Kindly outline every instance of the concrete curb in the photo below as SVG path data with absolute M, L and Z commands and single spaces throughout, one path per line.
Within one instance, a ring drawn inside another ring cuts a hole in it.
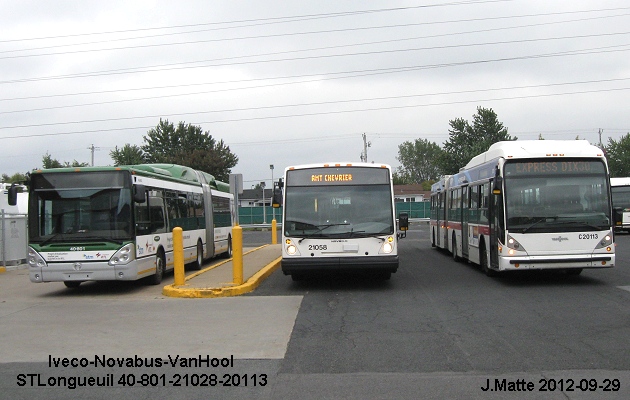
M 211 298 L 236 296 L 253 291 L 259 284 L 276 270 L 280 266 L 281 258 L 280 256 L 262 268 L 241 285 L 212 288 L 189 288 L 181 286 L 168 285 L 163 288 L 162 294 L 169 297 L 188 298 Z M 233 260 L 231 258 L 222 262 L 194 273 L 184 278 L 187 281 L 201 274 L 216 268 Z M 248 254 L 267 246 L 268 245 L 264 245 L 249 251 L 243 254 Z

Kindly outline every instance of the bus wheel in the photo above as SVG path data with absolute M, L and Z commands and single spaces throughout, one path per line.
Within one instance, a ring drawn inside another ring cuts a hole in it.
M 583 270 L 582 268 L 570 268 L 572 269 L 567 269 L 566 272 L 569 276 L 570 275 L 576 276 L 581 274 Z
M 457 253 L 457 245 L 455 233 L 453 231 L 452 242 L 452 252 L 453 260 L 455 261 L 459 261 L 459 257 Z
M 487 276 L 491 277 L 496 275 L 495 271 L 489 268 L 487 255 L 485 247 L 485 243 L 484 245 L 483 241 L 479 248 L 480 253 L 479 256 L 481 269 L 483 273 Z
M 197 244 L 197 253 L 195 262 L 193 264 L 193 268 L 194 270 L 198 270 L 202 269 L 203 263 L 203 245 L 201 241 L 199 240 Z
M 432 247 L 436 247 L 435 232 L 434 228 L 433 230 L 432 228 L 432 239 L 431 243 Z
M 232 258 L 233 253 L 232 250 L 232 240 L 231 236 L 228 236 L 228 246 L 227 250 L 224 254 L 225 258 Z
M 382 281 L 390 280 L 391 276 L 391 272 L 389 271 L 380 271 L 375 274 L 375 278 L 378 280 L 384 280 Z
M 163 252 L 160 248 L 156 256 L 156 273 L 149 278 L 149 283 L 153 285 L 157 285 L 161 283 L 164 275 L 165 269 L 165 257 Z
M 78 288 L 82 282 L 83 281 L 64 281 L 65 286 L 68 288 Z

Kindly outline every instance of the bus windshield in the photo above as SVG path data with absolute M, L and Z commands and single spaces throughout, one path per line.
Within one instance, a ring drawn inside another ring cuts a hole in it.
M 609 202 L 605 165 L 601 161 L 583 160 L 569 160 L 563 161 L 529 160 L 508 162 L 504 165 L 507 230 L 518 233 L 537 232 L 547 233 L 565 231 L 594 231 L 610 229 L 611 224 L 611 213 Z
M 287 187 L 285 195 L 285 220 L 283 224 L 286 236 L 312 237 L 349 238 L 382 235 L 394 233 L 394 226 L 391 193 L 390 185 L 385 184 L 360 186 L 346 185 Z
M 67 241 L 108 241 L 121 242 L 132 237 L 131 208 L 132 204 L 130 183 L 123 173 L 115 172 L 93 172 L 82 174 L 83 176 L 90 174 L 89 185 L 82 185 L 84 180 L 79 174 L 65 173 L 33 175 L 31 194 L 29 198 L 29 240 L 33 243 L 44 244 Z

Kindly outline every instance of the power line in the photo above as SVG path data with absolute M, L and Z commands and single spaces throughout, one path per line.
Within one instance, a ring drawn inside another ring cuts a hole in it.
M 607 92 L 630 90 L 630 87 L 606 89 L 597 89 L 560 93 L 517 96 L 485 99 L 467 100 L 421 104 L 394 106 L 331 111 L 290 114 L 255 117 L 248 117 L 209 121 L 193 122 L 193 124 L 210 124 L 274 119 L 287 118 L 342 114 L 359 112 L 378 111 L 438 106 L 495 101 L 513 100 L 520 99 L 550 97 L 581 94 Z M 1 137 L 0 140 L 65 135 L 88 133 L 93 133 L 110 132 L 126 130 L 148 129 L 153 127 L 145 126 L 131 127 L 99 129 L 69 132 L 61 132 L 37 134 L 20 135 Z
M 422 26 L 472 22 L 482 21 L 487 22 L 507 19 L 524 18 L 547 16 L 579 14 L 587 13 L 628 10 L 630 7 L 613 8 L 589 10 L 581 10 L 546 13 L 531 14 L 491 17 L 438 21 L 422 22 L 411 24 L 404 24 L 389 26 L 385 27 L 389 27 Z M 0 51 L 0 54 L 40 50 L 56 48 L 72 47 L 105 43 L 144 39 L 150 39 L 159 37 L 206 32 L 215 30 L 241 28 L 252 26 L 266 25 L 267 23 L 261 24 L 245 25 L 234 27 L 215 28 L 191 31 L 167 33 L 147 36 L 140 36 L 124 38 L 108 39 L 108 40 L 46 46 L 34 48 L 14 49 L 4 51 Z M 268 36 L 253 36 L 249 37 L 242 37 L 217 39 L 214 41 L 223 41 L 253 39 L 263 38 Z M 560 22 L 574 22 L 593 19 L 621 17 L 628 14 L 617 14 L 612 15 Z M 286 22 L 304 21 L 308 19 L 323 18 L 327 18 L 330 16 L 319 16 L 311 18 L 295 19 Z M 362 14 L 368 13 L 362 11 L 343 13 L 343 16 Z M 388 9 L 383 11 L 392 11 L 404 9 L 415 8 L 416 7 L 404 7 L 395 9 Z M 366 28 L 353 28 L 356 29 L 376 29 L 381 27 L 368 27 Z M 315 33 L 328 32 L 330 31 L 319 31 Z M 294 35 L 292 34 L 279 34 L 282 35 Z M 334 18 L 339 15 L 333 14 Z M 39 56 L 37 55 L 25 55 L 28 56 Z M 90 51 L 101 51 L 101 49 Z M 178 43 L 163 45 L 173 45 Z
M 527 89 L 541 88 L 599 83 L 619 82 L 630 80 L 630 78 L 614 78 L 608 79 L 552 83 L 547 84 L 489 88 L 483 89 L 417 94 L 354 99 L 303 103 L 251 107 L 231 109 L 209 110 L 191 112 L 177 113 L 168 115 L 164 114 L 100 119 L 72 121 L 8 126 L 0 126 L 0 130 L 5 129 L 27 128 L 49 126 L 89 123 L 96 123 L 138 119 L 159 118 L 165 118 L 175 116 L 186 116 L 204 114 L 267 110 L 280 108 L 314 106 L 351 103 L 356 102 L 377 101 L 407 99 L 421 97 L 426 97 L 471 94 L 484 92 Z
M 295 16 L 273 17 L 250 19 L 203 23 L 166 26 L 162 27 L 144 28 L 88 33 L 64 35 L 3 40 L 0 40 L 0 43 L 6 43 L 22 41 L 44 40 L 99 35 L 115 34 L 156 30 L 185 28 L 201 26 L 219 25 L 243 23 L 258 22 L 263 22 L 263 24 L 272 24 L 280 22 L 295 22 L 294 19 L 300 21 L 304 18 L 327 18 L 343 16 L 353 16 L 359 14 L 365 14 L 415 9 L 419 9 L 459 5 L 467 5 L 489 3 L 511 2 L 515 0 L 469 0 L 467 1 L 459 1 L 446 3 L 412 6 L 378 9 L 349 11 L 332 13 L 308 14 Z M 237 26 L 237 28 L 253 26 L 258 25 L 246 25 L 244 26 Z M 222 29 L 230 29 L 235 27 L 227 27 Z
M 223 42 L 235 40 L 245 40 L 294 36 L 348 32 L 349 31 L 354 31 L 397 28 L 414 26 L 426 24 L 427 23 L 411 23 L 407 24 L 395 24 L 391 25 L 353 28 L 344 28 L 327 30 L 283 33 L 240 37 L 232 38 L 221 38 L 170 43 L 148 44 L 120 47 L 80 50 L 38 54 L 2 56 L 0 59 L 10 59 L 45 56 L 56 55 L 63 55 L 107 51 L 123 50 L 169 46 L 175 46 L 193 44 L 219 42 Z M 626 14 L 601 17 L 595 17 L 564 21 L 560 21 L 496 28 L 471 31 L 432 35 L 426 36 L 421 38 L 435 38 L 456 35 L 516 29 L 520 28 L 540 26 L 583 21 L 588 20 L 606 18 L 610 18 L 628 15 Z M 13 54 L 15 50 L 9 50 L 0 52 Z
M 507 41 L 500 41 L 480 43 L 472 43 L 452 45 L 447 45 L 404 49 L 381 51 L 346 54 L 312 56 L 307 58 L 284 59 L 279 61 L 291 61 L 315 58 L 346 56 L 373 54 L 379 54 L 387 52 L 417 51 L 432 50 L 440 50 L 464 47 L 522 43 L 542 41 L 557 40 L 576 39 L 609 36 L 626 35 L 630 32 L 619 32 L 615 33 L 607 33 L 556 37 L 552 37 L 533 39 L 526 39 Z M 195 62 L 194 63 L 214 61 L 231 60 L 245 58 L 284 54 L 320 50 L 324 50 L 347 47 L 353 47 L 365 45 L 381 44 L 411 40 L 415 40 L 424 37 L 414 37 L 410 38 L 403 38 L 372 42 L 368 42 L 315 48 L 280 52 L 268 53 L 254 55 L 233 57 Z M 40 98 L 37 96 L 32 96 L 12 99 L 0 99 L 0 101 L 19 100 L 34 98 Z M 83 94 L 97 94 L 113 92 L 119 92 L 119 90 L 113 90 L 109 91 L 104 91 L 85 93 Z M 136 68 L 119 70 L 121 72 L 140 72 Z M 69 96 L 74 94 L 42 96 L 40 97 L 48 97 Z M 163 88 L 181 87 L 180 85 L 164 86 Z M 179 65 L 177 69 L 190 67 L 182 67 L 180 63 L 170 65 Z M 137 90 L 146 90 L 147 88 L 142 89 L 128 89 L 122 91 Z M 240 81 L 221 82 L 224 83 L 240 83 Z M 227 64 L 219 64 L 211 66 L 222 66 Z M 144 70 L 141 72 L 155 71 L 157 70 Z M 208 66 L 197 66 L 196 68 L 206 67 Z M 253 62 L 266 62 L 258 60 Z M 267 62 L 272 62 L 277 60 L 270 60 Z M 0 82 L 0 83 L 11 83 L 9 82 Z M 193 84 L 187 86 L 198 85 Z M 228 65 L 233 65 L 233 62 Z
M 583 55 L 607 53 L 614 52 L 627 51 L 629 45 L 617 45 L 613 46 L 609 46 L 586 49 L 565 51 L 553 53 L 491 59 L 471 61 L 457 62 L 397 68 L 392 70 L 375 72 L 349 76 L 317 79 L 316 81 L 339 79 L 343 79 L 390 73 L 398 73 L 419 70 L 440 68 L 469 65 L 489 63 L 553 57 Z M 85 103 L 74 105 L 67 105 L 46 107 L 31 109 L 6 111 L 0 112 L 0 114 L 8 114 L 12 113 L 40 111 L 66 108 L 83 107 L 96 105 L 101 106 L 105 104 L 117 103 L 152 99 L 150 98 L 143 98 L 139 99 L 130 99 L 106 101 L 101 101 L 94 103 Z M 192 94 L 177 94 L 179 95 L 158 96 L 152 98 L 157 98 L 187 96 Z M 216 92 L 216 91 L 196 93 L 194 94 L 204 94 Z M 220 91 L 237 90 L 244 90 L 242 89 L 226 89 Z M 301 84 L 306 82 L 297 82 Z

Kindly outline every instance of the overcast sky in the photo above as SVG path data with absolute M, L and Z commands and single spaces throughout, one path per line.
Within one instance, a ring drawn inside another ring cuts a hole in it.
M 603 143 L 630 133 L 630 3 L 626 0 L 548 0 L 290 1 L 126 0 L 80 1 L 0 0 L 0 172 L 10 175 L 40 167 L 46 151 L 60 161 L 91 162 L 91 146 L 95 146 L 94 165 L 113 165 L 108 152 L 127 143 L 141 146 L 147 131 L 158 124 L 160 118 L 195 124 L 225 142 L 240 160 L 232 172 L 243 174 L 246 188 L 262 181 L 271 182 L 270 164 L 276 180 L 289 165 L 333 161 L 360 161 L 364 133 L 370 143 L 367 161 L 400 166 L 396 159 L 399 144 L 423 137 L 441 146 L 448 138 L 449 120 L 462 117 L 470 121 L 478 107 L 492 108 L 511 134 L 521 139 L 574 139 L 578 136 L 598 144 L 600 129 Z

